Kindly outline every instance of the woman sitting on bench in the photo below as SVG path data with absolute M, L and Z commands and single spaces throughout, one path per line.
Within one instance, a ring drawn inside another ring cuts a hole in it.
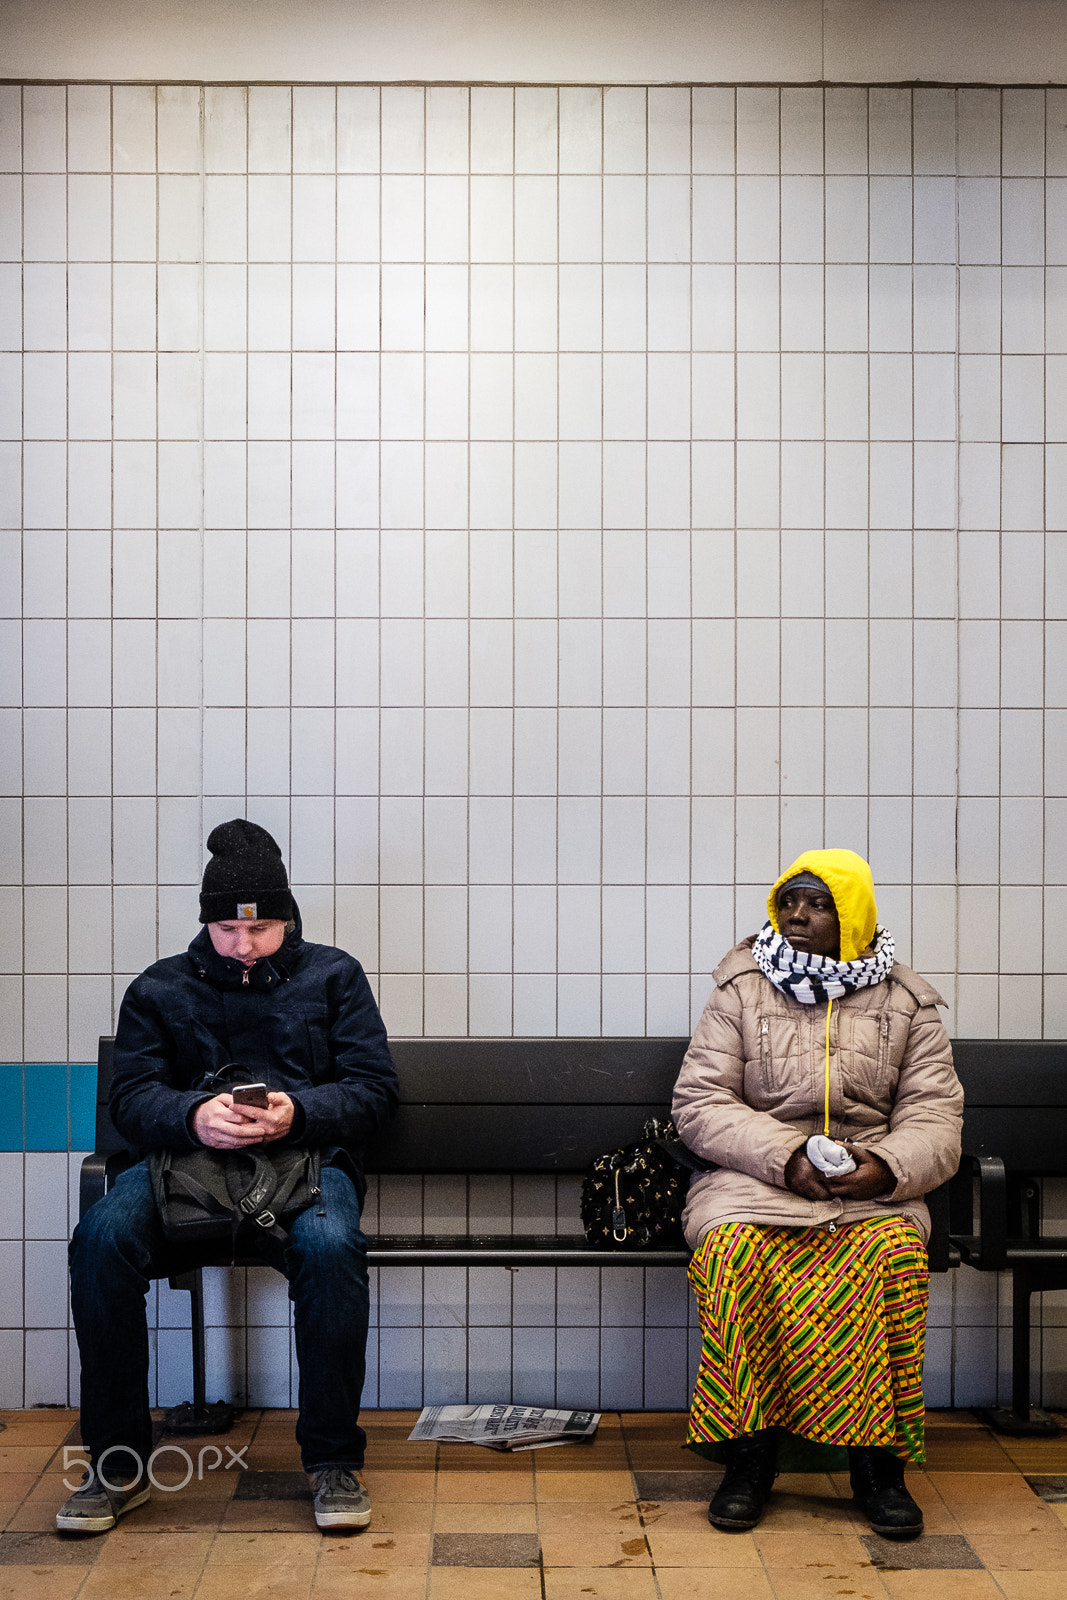
M 929 1216 L 921 1197 L 954 1174 L 959 1161 L 962 1096 L 933 986 L 894 959 L 893 935 L 877 923 L 871 868 L 850 850 L 819 850 L 803 853 L 772 887 L 767 924 L 726 955 L 678 1078 L 672 1114 L 685 1144 L 718 1169 L 693 1176 L 683 1217 L 704 1339 L 690 1416 L 688 1444 L 727 1469 L 707 1514 L 715 1527 L 736 1531 L 756 1525 L 778 1470 L 832 1470 L 848 1462 L 854 1497 L 876 1532 L 903 1536 L 922 1532 L 922 1513 L 904 1486 L 904 1461 L 924 1461 L 922 1380 Z

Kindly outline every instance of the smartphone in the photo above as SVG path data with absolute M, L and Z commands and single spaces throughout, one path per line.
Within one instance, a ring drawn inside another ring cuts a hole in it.
M 240 1106 L 244 1105 L 264 1109 L 268 1108 L 268 1097 L 267 1088 L 264 1083 L 238 1084 L 231 1091 L 233 1104 Z

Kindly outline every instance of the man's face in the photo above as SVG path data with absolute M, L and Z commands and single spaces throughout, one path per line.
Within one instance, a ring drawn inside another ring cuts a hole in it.
M 284 941 L 286 922 L 278 919 L 262 919 L 254 921 L 223 921 L 208 923 L 208 930 L 214 948 L 220 955 L 234 959 L 249 967 L 259 960 L 274 954 Z
M 787 886 L 777 896 L 778 929 L 794 948 L 805 953 L 838 958 L 840 949 L 840 927 L 834 899 L 828 892 L 806 885 L 797 887 Z

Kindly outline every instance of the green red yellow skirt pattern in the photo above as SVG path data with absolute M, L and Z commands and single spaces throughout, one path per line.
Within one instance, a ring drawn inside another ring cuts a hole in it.
M 697 1297 L 702 1333 L 701 1359 L 690 1413 L 688 1443 L 702 1452 L 724 1440 L 775 1426 L 820 1445 L 881 1445 L 920 1465 L 924 1459 L 922 1374 L 928 1279 L 926 1251 L 915 1227 L 896 1217 L 880 1217 L 837 1228 L 837 1232 L 735 1223 L 713 1228 L 693 1258 L 688 1273 Z

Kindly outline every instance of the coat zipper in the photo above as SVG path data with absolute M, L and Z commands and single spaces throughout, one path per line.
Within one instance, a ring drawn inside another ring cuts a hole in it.
M 889 1033 L 889 1018 L 887 1009 L 883 1009 L 880 1020 L 879 1060 L 878 1064 L 880 1078 L 884 1076 L 887 1067 L 888 1059 Z

